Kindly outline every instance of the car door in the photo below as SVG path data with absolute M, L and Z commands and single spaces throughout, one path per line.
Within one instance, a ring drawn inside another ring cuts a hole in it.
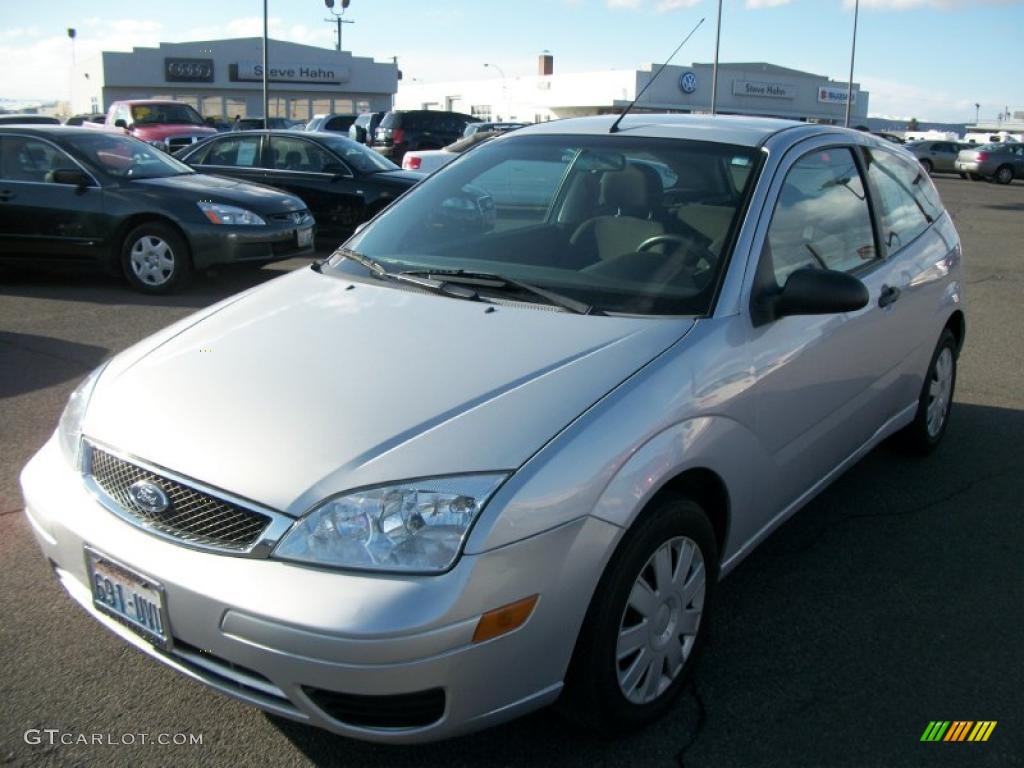
M 189 156 L 186 162 L 203 172 L 251 182 L 260 182 L 265 180 L 265 173 L 261 163 L 264 139 L 262 133 L 234 133 L 228 136 L 208 140 Z
M 773 484 L 765 489 L 767 509 L 785 509 L 862 447 L 893 414 L 885 392 L 888 372 L 898 365 L 902 347 L 889 320 L 883 297 L 893 276 L 880 247 L 858 153 L 852 146 L 836 146 L 833 139 L 824 138 L 800 144 L 784 158 L 770 193 L 771 217 L 762 241 L 754 297 L 779 290 L 794 271 L 805 268 L 825 268 L 851 273 L 867 286 L 870 298 L 864 309 L 845 313 L 784 317 L 753 328 L 750 343 L 752 368 L 757 384 L 756 433 L 774 463 Z
M 342 160 L 314 141 L 308 139 L 274 134 L 269 137 L 269 149 L 264 158 L 265 183 L 289 191 L 304 200 L 316 219 L 318 226 L 337 229 L 349 229 L 366 219 L 364 191 L 359 180 Z
M 5 134 L 0 137 L 0 256 L 88 259 L 99 256 L 108 231 L 108 223 L 104 213 L 103 192 L 96 180 L 58 146 L 44 138 L 25 135 Z M 87 174 L 90 182 L 84 186 L 56 183 L 54 173 L 60 170 L 76 170 Z

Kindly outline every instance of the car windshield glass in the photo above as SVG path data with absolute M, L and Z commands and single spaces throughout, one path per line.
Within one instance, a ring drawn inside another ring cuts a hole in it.
M 127 179 L 159 178 L 193 173 L 192 169 L 167 154 L 131 137 L 103 133 L 101 134 L 84 131 L 80 134 L 66 136 L 66 141 L 83 156 L 90 164 L 111 175 Z
M 710 309 L 746 199 L 755 181 L 758 153 L 755 149 L 711 142 L 604 135 L 590 136 L 512 135 L 482 146 L 410 190 L 347 243 L 347 247 L 381 264 L 387 271 L 461 271 L 499 275 L 555 292 L 593 307 L 597 312 L 654 315 L 706 314 Z M 355 275 L 362 269 L 341 253 L 331 259 L 327 269 Z M 486 285 L 478 292 L 487 299 Z
M 204 125 L 203 119 L 195 109 L 188 105 L 183 104 L 150 104 L 132 105 L 131 110 L 133 122 L 137 125 L 160 124 L 179 124 Z
M 350 166 L 360 173 L 372 173 L 382 171 L 397 170 L 398 166 L 383 156 L 364 145 L 344 137 L 339 136 L 324 139 L 324 144 L 340 157 Z

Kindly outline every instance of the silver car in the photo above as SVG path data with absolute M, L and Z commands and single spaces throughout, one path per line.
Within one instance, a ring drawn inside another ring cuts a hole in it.
M 936 172 L 956 172 L 955 165 L 959 152 L 966 146 L 958 142 L 948 141 L 928 141 L 908 142 L 904 147 L 914 155 L 929 174 Z
M 40 546 L 66 591 L 100 623 L 158 661 L 231 696 L 285 717 L 360 739 L 402 744 L 451 737 L 554 703 L 575 721 L 609 734 L 641 726 L 664 714 L 680 691 L 707 636 L 718 582 L 776 528 L 882 440 L 890 436 L 923 453 L 939 444 L 948 423 L 965 323 L 960 240 L 930 180 L 910 153 L 862 132 L 775 120 L 644 114 L 621 122 L 605 116 L 542 123 L 495 139 L 428 178 L 352 237 L 329 259 L 209 307 L 112 358 L 76 388 L 53 436 L 22 472 L 26 512 Z
M 1024 178 L 1024 143 L 1008 142 L 990 144 L 975 148 L 964 149 L 959 153 L 955 166 L 957 171 L 969 175 L 972 180 L 989 179 L 1004 185 L 1009 184 L 1016 178 Z

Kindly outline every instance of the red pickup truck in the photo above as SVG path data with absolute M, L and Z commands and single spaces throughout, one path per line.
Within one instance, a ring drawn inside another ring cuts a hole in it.
M 85 126 L 123 131 L 167 152 L 172 152 L 218 133 L 215 129 L 205 125 L 202 116 L 192 107 L 182 102 L 150 100 L 115 101 L 109 108 L 105 122 L 101 124 L 85 123 Z

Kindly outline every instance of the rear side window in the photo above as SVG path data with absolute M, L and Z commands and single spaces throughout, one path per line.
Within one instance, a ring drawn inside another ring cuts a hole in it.
M 802 268 L 822 268 L 848 272 L 856 270 L 873 261 L 877 256 L 874 245 L 874 233 L 863 182 L 852 152 L 846 148 L 831 148 L 807 153 L 788 172 L 778 199 L 768 234 L 776 280 L 781 287 L 792 272 Z
M 5 136 L 0 139 L 0 177 L 5 180 L 41 183 L 53 183 L 53 172 L 59 170 L 74 170 L 78 168 L 64 152 L 46 142 L 31 138 L 15 136 Z
M 259 154 L 260 136 L 226 139 L 215 142 L 199 162 L 204 165 L 213 165 L 229 167 L 256 167 L 259 162 Z
M 868 179 L 872 194 L 877 204 L 882 227 L 881 238 L 890 252 L 895 252 L 921 235 L 941 213 L 942 207 L 935 189 L 928 175 L 921 167 L 885 150 L 873 149 L 865 151 L 868 172 Z

